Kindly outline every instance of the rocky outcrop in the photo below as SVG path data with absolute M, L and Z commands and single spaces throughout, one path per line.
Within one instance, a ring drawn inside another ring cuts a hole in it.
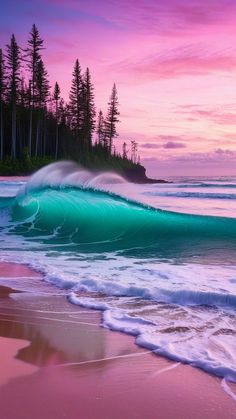
M 169 182 L 162 179 L 156 179 L 148 178 L 146 175 L 146 168 L 141 165 L 135 165 L 134 167 L 128 168 L 124 170 L 124 177 L 128 180 L 126 181 L 143 184 L 163 183 L 169 183 Z

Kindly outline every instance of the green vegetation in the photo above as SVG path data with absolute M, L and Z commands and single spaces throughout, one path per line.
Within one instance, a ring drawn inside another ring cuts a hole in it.
M 106 156 L 102 147 L 101 148 L 98 144 L 93 146 L 92 151 L 85 156 L 77 156 L 76 159 L 69 155 L 67 158 L 73 160 L 92 171 L 114 171 L 127 178 L 135 181 L 137 176 L 137 181 L 145 180 L 145 170 L 140 164 L 135 164 L 130 160 L 117 155 L 112 155 Z M 21 158 L 13 160 L 11 157 L 6 157 L 4 160 L 0 161 L 0 175 L 4 176 L 23 175 L 28 175 L 46 165 L 57 161 L 51 156 L 45 156 L 29 157 L 28 149 L 24 147 Z
M 27 41 L 27 47 L 22 50 L 13 34 L 4 54 L 0 48 L 0 175 L 10 175 L 29 174 L 43 166 L 59 159 L 72 159 L 87 168 L 94 170 L 112 170 L 134 180 L 137 172 L 139 178 L 145 175 L 145 170 L 139 163 L 139 158 L 137 154 L 137 143 L 132 140 L 131 151 L 131 159 L 128 158 L 127 144 L 124 142 L 122 155 L 116 152 L 114 141 L 117 136 L 117 125 L 119 121 L 119 106 L 116 86 L 114 83 L 105 117 L 100 109 L 98 113 L 98 119 L 96 124 L 96 111 L 93 86 L 89 68 L 83 73 L 78 59 L 76 59 L 72 75 L 72 80 L 68 104 L 61 96 L 61 88 L 56 81 L 52 90 L 49 84 L 48 75 L 42 57 L 44 43 L 36 26 L 33 25 Z

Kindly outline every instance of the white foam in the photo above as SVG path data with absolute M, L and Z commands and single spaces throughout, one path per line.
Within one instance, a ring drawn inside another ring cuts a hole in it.
M 220 290 L 214 290 L 210 291 L 205 289 L 204 284 L 199 281 L 195 290 L 190 288 L 194 288 L 193 277 L 199 275 L 200 267 L 192 266 L 168 266 L 164 265 L 159 267 L 159 273 L 155 272 L 154 279 L 152 276 L 152 271 L 148 270 L 145 276 L 145 271 L 141 267 L 141 272 L 145 280 L 141 280 L 136 276 L 135 282 L 131 276 L 134 269 L 121 270 L 120 274 L 116 273 L 116 281 L 108 278 L 112 271 L 116 271 L 116 264 L 114 259 L 113 264 L 113 269 L 109 268 L 109 272 L 104 271 L 100 276 L 98 273 L 99 266 L 94 260 L 94 268 L 89 267 L 90 275 L 81 275 L 81 278 L 73 281 L 56 276 L 54 277 L 48 276 L 48 281 L 65 288 L 74 286 L 74 289 L 78 291 L 95 292 L 112 296 L 138 297 L 143 299 L 182 305 L 206 305 L 222 307 L 232 309 L 236 309 L 236 294 L 234 294 L 234 269 L 229 268 L 224 270 L 228 277 L 228 281 L 225 284 L 225 289 L 220 292 Z M 211 287 L 211 277 L 207 276 L 208 273 L 214 276 L 213 283 L 216 287 L 217 280 L 214 272 L 211 267 L 210 271 L 202 268 L 203 280 L 208 279 L 208 289 Z M 185 277 L 185 274 L 189 275 L 190 269 L 196 270 L 195 275 L 191 278 Z M 131 278 L 123 278 L 128 273 Z M 135 266 L 136 274 L 140 272 Z M 183 290 L 183 282 L 185 287 L 190 287 Z M 107 280 L 102 278 L 108 276 Z
M 123 184 L 127 183 L 125 179 L 113 172 L 108 172 L 97 174 L 85 169 L 74 162 L 70 161 L 62 161 L 50 164 L 44 167 L 31 176 L 26 185 L 19 191 L 19 195 L 21 195 L 40 188 L 48 187 L 61 187 L 66 186 L 92 188 L 97 188 L 101 190 L 110 191 L 112 190 L 112 185 Z
M 228 384 L 226 379 L 225 378 L 221 381 L 221 385 L 224 391 L 235 401 L 236 401 L 236 394 L 233 392 Z
M 85 298 L 78 297 L 73 293 L 69 300 L 75 304 L 103 311 L 102 322 L 103 326 L 112 330 L 123 332 L 136 337 L 136 344 L 175 361 L 189 364 L 221 377 L 225 377 L 230 381 L 236 382 L 236 344 L 234 336 L 216 335 L 213 332 L 219 332 L 221 324 L 218 324 L 218 329 L 215 327 L 211 332 L 207 329 L 199 336 L 195 329 L 196 326 L 200 327 L 199 319 L 194 324 L 194 313 L 189 312 L 186 318 L 190 323 L 187 328 L 184 321 L 175 322 L 175 324 L 170 322 L 172 314 L 181 314 L 173 306 L 168 314 L 169 318 L 161 319 L 161 314 L 159 317 L 163 323 L 151 321 L 139 316 L 127 314 L 127 309 L 117 307 L 115 299 L 109 303 L 105 303 L 93 298 Z M 208 315 L 206 321 L 209 322 L 209 317 Z
M 108 309 L 108 305 L 105 303 L 92 301 L 91 299 L 85 297 L 81 298 L 77 297 L 75 293 L 74 294 L 73 292 L 68 295 L 68 300 L 73 304 L 79 305 L 82 307 L 99 310 L 103 311 Z

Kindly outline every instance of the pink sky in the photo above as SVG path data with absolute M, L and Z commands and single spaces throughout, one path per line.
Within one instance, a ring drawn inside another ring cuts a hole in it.
M 118 147 L 124 141 L 137 140 L 142 161 L 147 168 L 149 175 L 156 176 L 179 175 L 236 175 L 236 0 L 135 0 L 67 0 L 17 1 L 9 0 L 5 6 L 1 16 L 0 45 L 4 47 L 13 31 L 20 45 L 25 46 L 27 35 L 33 23 L 37 25 L 45 42 L 46 49 L 43 53 L 52 84 L 57 80 L 61 87 L 63 95 L 67 98 L 70 86 L 72 69 L 77 57 L 83 69 L 90 68 L 95 85 L 96 102 L 97 108 L 105 111 L 112 84 L 116 82 L 119 94 L 120 112 L 119 137 L 116 141 Z

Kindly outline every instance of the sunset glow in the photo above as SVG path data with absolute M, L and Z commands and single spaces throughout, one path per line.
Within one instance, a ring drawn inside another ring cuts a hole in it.
M 78 58 L 83 70 L 89 67 L 95 84 L 96 105 L 105 111 L 112 85 L 116 82 L 119 96 L 121 119 L 117 144 L 134 139 L 138 142 L 142 162 L 151 176 L 186 175 L 236 175 L 236 0 L 168 0 L 164 2 L 160 0 L 67 0 L 16 1 L 8 0 L 1 8 L 1 27 L 0 31 L 1 47 L 9 42 L 10 33 L 14 33 L 21 47 L 25 47 L 28 34 L 33 23 L 37 25 L 46 47 L 43 54 L 52 85 L 57 81 L 61 88 L 63 96 L 67 99 L 71 81 L 71 75 L 75 59 Z

